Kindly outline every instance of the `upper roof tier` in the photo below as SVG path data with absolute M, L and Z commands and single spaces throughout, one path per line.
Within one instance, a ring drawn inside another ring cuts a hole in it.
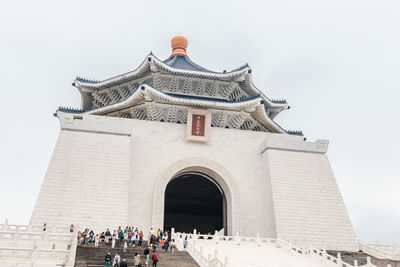
M 185 55 L 175 55 L 175 56 L 168 58 L 162 62 L 173 68 L 185 70 L 195 71 L 213 73 L 217 73 L 212 71 L 211 71 L 198 65 L 189 59 L 189 57 Z
M 146 84 L 155 89 L 163 93 L 176 96 L 188 97 L 210 101 L 237 103 L 250 98 L 258 96 L 263 100 L 263 104 L 266 116 L 272 120 L 278 114 L 289 107 L 285 100 L 273 100 L 269 98 L 254 85 L 252 81 L 252 70 L 247 64 L 230 71 L 217 72 L 209 70 L 197 64 L 190 60 L 187 54 L 188 40 L 182 36 L 176 36 L 171 40 L 172 54 L 165 60 L 161 60 L 151 53 L 147 55 L 143 62 L 134 70 L 105 80 L 99 81 L 77 77 L 72 85 L 77 87 L 82 97 L 82 111 L 90 111 L 99 109 L 125 101 L 136 92 L 141 85 Z
M 171 42 L 172 50 L 170 57 L 163 61 L 150 53 L 137 69 L 102 81 L 93 80 L 77 77 L 72 85 L 78 88 L 82 96 L 82 108 L 85 110 L 92 109 L 97 107 L 93 102 L 97 93 L 101 93 L 108 94 L 103 90 L 115 88 L 120 88 L 134 84 L 148 83 L 154 86 L 155 76 L 162 76 L 158 80 L 163 80 L 159 84 L 167 88 L 156 88 L 162 91 L 166 90 L 170 85 L 172 75 L 181 79 L 178 82 L 178 86 L 188 79 L 194 83 L 202 79 L 203 86 L 207 86 L 206 82 L 213 82 L 217 89 L 224 87 L 229 84 L 231 88 L 225 89 L 226 92 L 220 92 L 210 93 L 210 95 L 204 94 L 204 90 L 196 90 L 199 92 L 203 91 L 201 96 L 217 98 L 220 97 L 234 102 L 260 93 L 265 102 L 266 107 L 274 107 L 272 114 L 274 116 L 283 110 L 289 108 L 285 100 L 271 100 L 255 87 L 252 81 L 251 74 L 251 68 L 246 64 L 229 72 L 217 72 L 209 70 L 191 61 L 187 55 L 186 51 L 188 43 L 187 39 L 181 35 L 173 38 Z M 175 88 L 178 94 L 181 89 L 184 94 L 192 94 L 187 90 L 183 90 L 180 88 Z

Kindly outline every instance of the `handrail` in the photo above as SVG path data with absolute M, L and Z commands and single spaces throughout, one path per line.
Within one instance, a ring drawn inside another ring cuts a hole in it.
M 388 259 L 396 261 L 400 261 L 400 246 L 396 245 L 385 245 L 373 244 L 363 243 L 359 242 L 359 248 L 363 251 L 372 256 L 379 259 Z
M 14 264 L 18 264 L 22 262 L 32 262 L 37 263 L 50 261 L 59 264 L 70 267 L 72 267 L 74 263 L 76 248 L 76 242 L 75 233 L 70 232 L 70 227 L 53 227 L 46 226 L 45 232 L 43 230 L 43 226 L 27 225 L 9 224 L 7 219 L 4 224 L 0 224 L 0 242 L 1 259 L 4 262 L 9 262 Z
M 70 252 L 67 257 L 65 264 L 67 266 L 73 267 L 75 263 L 76 254 L 77 244 L 78 243 L 75 234 L 74 234 L 71 241 L 70 246 L 69 248 Z
M 187 238 L 187 244 L 186 248 L 189 253 L 201 267 L 216 266 L 220 266 L 224 267 L 228 266 L 228 259 L 225 257 L 225 263 L 222 263 L 218 258 L 218 252 L 216 249 L 214 257 L 204 255 L 203 248 L 197 249 L 196 246 L 196 241 L 200 239 L 218 243 L 221 242 L 233 242 L 237 245 L 241 245 L 241 243 L 252 243 L 260 246 L 264 243 L 275 243 L 278 248 L 284 249 L 289 252 L 299 254 L 306 256 L 312 256 L 317 257 L 321 260 L 336 264 L 341 267 L 350 267 L 359 266 L 356 260 L 353 265 L 352 265 L 343 261 L 339 252 L 337 257 L 331 255 L 326 252 L 326 250 L 322 250 L 312 247 L 308 249 L 299 248 L 290 242 L 279 238 L 260 238 L 258 233 L 256 237 L 241 237 L 237 234 L 234 236 L 218 236 L 217 234 L 213 235 L 206 234 L 206 235 L 194 233 L 182 233 L 178 232 L 176 233 L 172 229 L 172 238 L 176 240 L 177 247 L 180 251 L 183 246 L 183 241 L 186 236 Z M 367 256 L 367 264 L 362 267 L 378 267 L 371 263 L 371 258 Z
M 196 239 L 188 239 L 187 241 L 186 250 L 198 264 L 202 267 L 228 267 L 228 260 L 226 257 L 224 264 L 218 257 L 218 250 L 215 250 L 213 257 L 210 253 L 207 257 L 205 254 L 201 246 L 198 250 L 196 247 Z M 184 240 L 183 236 L 188 234 L 182 233 L 175 233 L 173 230 L 172 233 L 171 238 L 175 240 L 177 244 L 177 249 L 180 250 L 183 248 L 183 240 Z M 198 237 L 203 237 L 201 238 L 207 237 L 207 238 L 211 237 L 215 237 L 217 236 L 205 235 L 195 235 Z

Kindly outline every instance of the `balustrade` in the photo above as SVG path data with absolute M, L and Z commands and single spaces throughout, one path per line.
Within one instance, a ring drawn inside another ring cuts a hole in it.
M 275 243 L 277 247 L 285 250 L 291 253 L 300 254 L 304 256 L 315 257 L 323 261 L 327 261 L 335 264 L 340 267 L 377 267 L 371 263 L 370 257 L 367 257 L 367 265 L 359 266 L 357 261 L 355 260 L 353 265 L 352 265 L 342 261 L 340 253 L 335 257 L 327 253 L 326 251 L 311 247 L 307 249 L 296 247 L 298 246 L 293 245 L 291 241 L 287 241 L 277 238 L 260 238 L 259 233 L 254 237 L 241 237 L 237 232 L 235 236 L 219 236 L 217 233 L 213 235 L 203 234 L 198 234 L 196 230 L 191 233 L 184 233 L 176 232 L 172 228 L 172 238 L 175 239 L 178 249 L 183 251 L 183 240 L 187 237 L 187 244 L 186 249 L 188 252 L 196 261 L 201 267 L 217 266 L 218 267 L 229 267 L 229 261 L 226 256 L 223 261 L 219 258 L 219 251 L 215 250 L 213 255 L 209 254 L 205 255 L 204 249 L 201 245 L 197 250 L 196 245 L 196 240 L 203 240 L 217 245 L 220 244 L 231 244 L 235 246 L 249 245 L 262 246 L 265 244 Z M 379 246 L 371 247 L 383 255 L 387 255 L 388 254 L 380 250 L 383 248 L 392 251 L 398 251 L 398 246 Z M 373 256 L 376 256 L 372 253 L 365 251 Z
M 47 226 L 45 231 L 43 230 L 43 226 L 25 225 L 9 224 L 7 219 L 4 224 L 0 224 L 0 257 L 4 262 L 21 263 L 32 263 L 51 262 L 59 264 L 68 264 L 65 266 L 73 266 L 76 248 L 76 241 L 75 234 L 70 232 L 68 227 L 61 227 Z

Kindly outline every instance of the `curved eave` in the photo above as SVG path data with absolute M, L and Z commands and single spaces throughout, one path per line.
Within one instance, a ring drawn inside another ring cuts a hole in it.
M 277 103 L 270 99 L 252 83 L 252 78 L 251 69 L 247 64 L 230 72 L 221 73 L 196 71 L 180 69 L 169 66 L 151 53 L 142 61 L 142 62 L 138 68 L 133 71 L 129 72 L 101 81 L 94 81 L 77 78 L 73 84 L 81 93 L 86 92 L 90 92 L 95 90 L 109 87 L 143 77 L 153 72 L 162 72 L 196 78 L 212 79 L 217 80 L 226 81 L 245 82 L 247 85 L 247 90 L 250 90 L 249 94 L 261 94 L 266 106 L 274 109 L 279 112 L 288 108 L 288 104 L 286 102 L 282 103 Z
M 189 106 L 205 108 L 228 110 L 243 111 L 248 112 L 271 131 L 275 133 L 287 133 L 283 129 L 270 118 L 267 115 L 265 111 L 263 98 L 260 96 L 250 99 L 237 102 L 221 102 L 203 99 L 199 99 L 187 97 L 172 96 L 162 92 L 146 84 L 143 84 L 129 97 L 123 101 L 112 105 L 84 112 L 81 114 L 94 115 L 103 115 L 128 108 L 136 105 L 145 101 L 152 101 L 176 105 Z
M 225 80 L 229 81 L 244 74 L 249 70 L 248 66 L 240 68 L 230 72 L 222 73 L 206 72 L 187 70 L 182 69 L 174 68 L 166 64 L 155 56 L 150 53 L 141 64 L 138 68 L 133 71 L 129 72 L 101 81 L 95 81 L 79 78 L 75 79 L 73 85 L 79 89 L 83 89 L 85 88 L 90 90 L 103 88 L 114 85 L 122 83 L 127 81 L 145 76 L 151 72 L 155 72 L 162 71 L 172 74 L 176 74 L 185 76 L 189 77 L 193 77 L 210 79 L 221 80 Z

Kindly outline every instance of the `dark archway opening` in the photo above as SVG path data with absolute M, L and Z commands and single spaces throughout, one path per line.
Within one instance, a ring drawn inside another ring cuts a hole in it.
M 218 231 L 224 228 L 226 233 L 226 200 L 223 192 L 219 186 L 211 178 L 199 173 L 187 173 L 179 176 L 168 183 L 165 193 L 164 226 L 164 230 L 170 230 L 173 226 L 176 232 L 184 232 L 188 233 L 196 229 L 198 233 L 206 234 L 209 233 L 213 234 Z

